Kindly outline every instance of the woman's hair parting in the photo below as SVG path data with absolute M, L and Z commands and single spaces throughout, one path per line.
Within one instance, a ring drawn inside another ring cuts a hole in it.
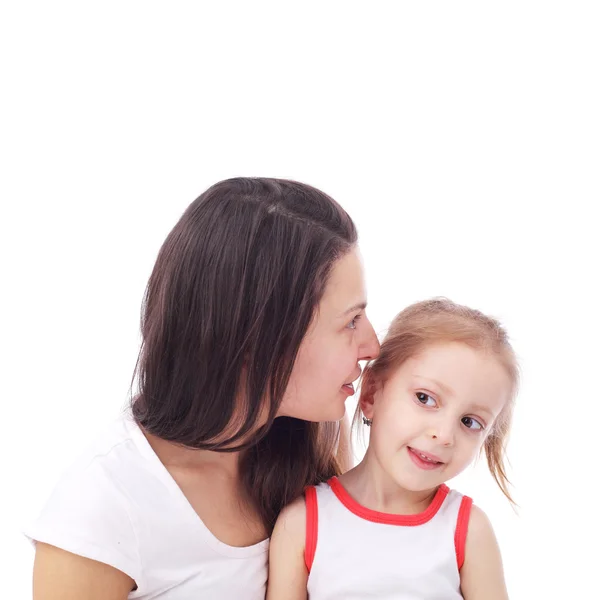
M 488 316 L 477 310 L 457 304 L 445 298 L 436 298 L 413 304 L 398 314 L 393 321 L 382 344 L 379 357 L 366 368 L 363 375 L 363 389 L 385 381 L 407 360 L 416 355 L 429 344 L 444 342 L 460 342 L 476 349 L 490 353 L 498 359 L 508 374 L 512 387 L 509 401 L 496 421 L 483 446 L 490 472 L 506 497 L 514 504 L 509 489 L 510 484 L 506 474 L 505 455 L 507 440 L 511 425 L 514 403 L 519 383 L 519 369 L 517 360 L 506 331 L 497 320 Z

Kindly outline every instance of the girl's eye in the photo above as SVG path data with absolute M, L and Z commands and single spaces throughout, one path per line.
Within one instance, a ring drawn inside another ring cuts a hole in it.
M 348 329 L 352 329 L 352 330 L 356 329 L 357 323 L 361 316 L 360 314 L 354 317 L 347 326 Z
M 462 417 L 461 422 L 469 429 L 476 431 L 484 430 L 485 426 L 477 420 L 472 417 Z
M 437 403 L 434 398 L 425 393 L 419 392 L 416 395 L 418 402 L 424 406 L 433 407 L 437 406 Z

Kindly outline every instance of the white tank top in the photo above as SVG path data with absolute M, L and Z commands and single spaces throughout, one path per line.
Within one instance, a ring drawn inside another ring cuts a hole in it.
M 448 600 L 461 599 L 459 572 L 463 562 L 467 530 L 472 501 L 444 485 L 440 486 L 431 504 L 424 512 L 414 515 L 396 515 L 377 512 L 361 506 L 347 492 L 337 478 L 332 478 L 328 483 L 308 488 L 305 493 L 307 518 L 305 559 L 309 574 L 307 586 L 310 600 L 355 600 L 369 598 L 403 600 Z
M 108 564 L 130 576 L 137 583 L 137 589 L 129 594 L 129 600 L 188 600 L 206 598 L 225 600 L 264 600 L 267 577 L 268 540 L 246 547 L 232 547 L 218 540 L 202 522 L 172 477 L 156 455 L 142 432 L 129 414 L 113 424 L 61 479 L 38 519 L 24 531 L 30 539 L 47 543 L 84 557 Z

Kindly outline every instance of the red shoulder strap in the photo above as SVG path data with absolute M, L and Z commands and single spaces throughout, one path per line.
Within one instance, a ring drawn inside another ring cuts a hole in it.
M 305 562 L 307 570 L 310 573 L 313 562 L 316 549 L 318 534 L 318 508 L 316 490 L 314 486 L 305 489 L 306 519 L 306 529 L 305 552 Z
M 463 496 L 458 514 L 454 540 L 458 569 L 460 570 L 464 564 L 466 540 L 472 504 L 472 498 L 465 496 Z

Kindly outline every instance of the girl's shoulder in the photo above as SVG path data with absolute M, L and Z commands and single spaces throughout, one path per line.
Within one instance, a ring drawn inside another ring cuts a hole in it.
M 271 546 L 277 546 L 282 540 L 304 552 L 308 529 L 317 525 L 317 510 L 331 490 L 329 483 L 324 482 L 314 486 L 309 486 L 304 490 L 304 494 L 293 501 L 284 508 L 279 515 L 271 539 Z

